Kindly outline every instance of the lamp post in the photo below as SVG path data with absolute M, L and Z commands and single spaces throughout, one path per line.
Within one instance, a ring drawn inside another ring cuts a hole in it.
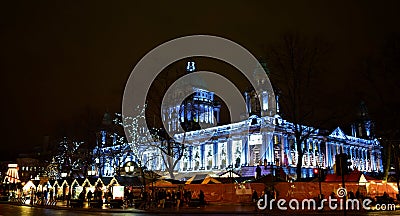
M 321 172 L 322 170 L 320 166 L 318 164 L 317 168 L 314 169 L 314 175 L 318 178 L 319 186 L 319 199 L 322 200 L 323 198 L 322 189 L 321 182 L 322 178 L 322 174 Z
M 128 162 L 124 168 L 126 174 L 128 175 L 132 175 L 134 173 L 135 169 L 135 168 L 132 163 L 129 162 L 129 164 Z
M 89 178 L 90 177 L 95 175 L 97 173 L 93 170 L 89 170 L 88 173 Z

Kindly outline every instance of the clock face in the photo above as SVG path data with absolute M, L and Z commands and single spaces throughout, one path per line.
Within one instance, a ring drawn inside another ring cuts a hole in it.
M 187 72 L 191 72 L 195 71 L 196 67 L 195 69 L 195 62 L 191 61 L 187 62 L 186 70 Z

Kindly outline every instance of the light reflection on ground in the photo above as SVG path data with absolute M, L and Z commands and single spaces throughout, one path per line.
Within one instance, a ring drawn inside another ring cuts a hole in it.
M 80 215 L 84 216 L 103 215 L 116 215 L 120 216 L 131 215 L 139 215 L 141 214 L 127 213 L 115 213 L 99 212 L 77 211 L 66 210 L 56 209 L 58 210 L 53 209 L 49 209 L 33 207 L 25 206 L 18 206 L 2 204 L 0 206 L 0 216 L 14 216 L 18 215 L 25 216 L 59 216 L 67 216 Z
M 169 212 L 165 214 L 161 212 L 157 213 L 134 213 L 130 212 L 124 213 L 100 212 L 82 211 L 73 210 L 51 209 L 40 208 L 34 207 L 24 206 L 20 206 L 4 204 L 0 204 L 0 216 L 13 216 L 17 215 L 30 216 L 34 216 L 38 215 L 42 216 L 71 216 L 75 215 L 86 216 L 91 216 L 96 215 L 100 216 L 104 215 L 119 216 L 128 216 L 136 215 L 140 216 L 147 215 L 172 215 L 176 216 L 181 215 L 223 215 L 223 213 L 215 214 L 211 212 L 203 211 L 200 208 L 198 214 L 187 214 L 183 212 Z M 295 214 L 287 212 L 289 214 L 285 214 L 285 212 L 280 211 L 278 212 L 268 212 L 268 214 L 253 213 L 249 212 L 242 215 L 277 215 L 281 216 L 286 215 L 343 215 L 343 212 L 335 211 L 313 212 L 308 212 L 300 211 Z M 367 212 L 348 212 L 347 216 L 356 215 L 383 216 L 390 215 L 400 215 L 400 210 L 396 211 L 392 211 Z M 225 215 L 231 215 L 230 213 Z M 234 215 L 240 215 L 239 213 Z

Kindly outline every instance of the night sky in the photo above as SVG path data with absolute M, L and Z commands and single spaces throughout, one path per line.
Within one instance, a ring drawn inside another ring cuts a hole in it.
M 78 131 L 86 124 L 106 112 L 121 112 L 122 95 L 128 77 L 137 62 L 149 51 L 161 43 L 181 36 L 197 34 L 208 34 L 224 37 L 243 45 L 256 56 L 262 56 L 287 32 L 295 32 L 301 36 L 322 38 L 331 45 L 328 68 L 319 76 L 320 88 L 316 97 L 321 97 L 321 110 L 334 110 L 347 115 L 342 119 L 335 119 L 336 125 L 345 127 L 356 113 L 360 100 L 365 100 L 372 116 L 379 126 L 389 127 L 390 117 L 383 115 L 379 102 L 375 99 L 373 87 L 365 85 L 362 75 L 362 62 L 370 56 L 379 55 L 385 39 L 393 33 L 399 33 L 399 3 L 394 1 L 352 1 L 348 2 L 330 1 L 293 1 L 284 5 L 275 1 L 228 1 L 221 3 L 198 1 L 182 1 L 178 3 L 147 1 L 121 1 L 117 2 L 89 1 L 4 1 L 0 5 L 0 61 L 2 100 L 1 107 L 1 118 L 0 161 L 14 159 L 16 153 L 29 151 L 33 146 L 42 144 L 44 135 L 55 137 L 66 131 Z M 391 105 L 399 105 L 398 92 L 392 92 Z M 391 80 L 399 80 L 399 74 L 391 78 Z M 374 74 L 378 80 L 379 73 Z M 381 88 L 386 84 L 379 83 Z

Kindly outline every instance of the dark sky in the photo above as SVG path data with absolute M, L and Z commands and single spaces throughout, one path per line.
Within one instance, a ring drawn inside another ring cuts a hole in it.
M 53 136 L 66 125 L 84 124 L 76 122 L 88 113 L 120 112 L 122 95 L 128 76 L 136 63 L 150 50 L 163 42 L 182 36 L 196 34 L 209 34 L 225 37 L 242 45 L 257 56 L 263 55 L 286 32 L 296 32 L 307 37 L 320 37 L 334 45 L 330 56 L 331 68 L 320 82 L 327 85 L 324 91 L 333 100 L 325 109 L 337 108 L 343 111 L 352 110 L 358 105 L 360 98 L 359 87 L 353 90 L 351 86 L 361 82 L 359 72 L 360 62 L 369 55 L 379 52 L 379 48 L 387 35 L 393 32 L 399 32 L 399 4 L 394 1 L 353 1 L 349 2 L 329 1 L 295 1 L 284 4 L 273 1 L 228 1 L 221 3 L 198 1 L 182 1 L 178 3 L 149 1 L 3 1 L 0 5 L 0 63 L 2 96 L 1 111 L 2 119 L 0 160 L 12 159 L 15 153 L 28 150 L 35 145 L 41 144 L 44 134 Z M 370 102 L 371 112 L 378 112 L 377 104 Z M 338 126 L 342 122 L 338 119 Z

